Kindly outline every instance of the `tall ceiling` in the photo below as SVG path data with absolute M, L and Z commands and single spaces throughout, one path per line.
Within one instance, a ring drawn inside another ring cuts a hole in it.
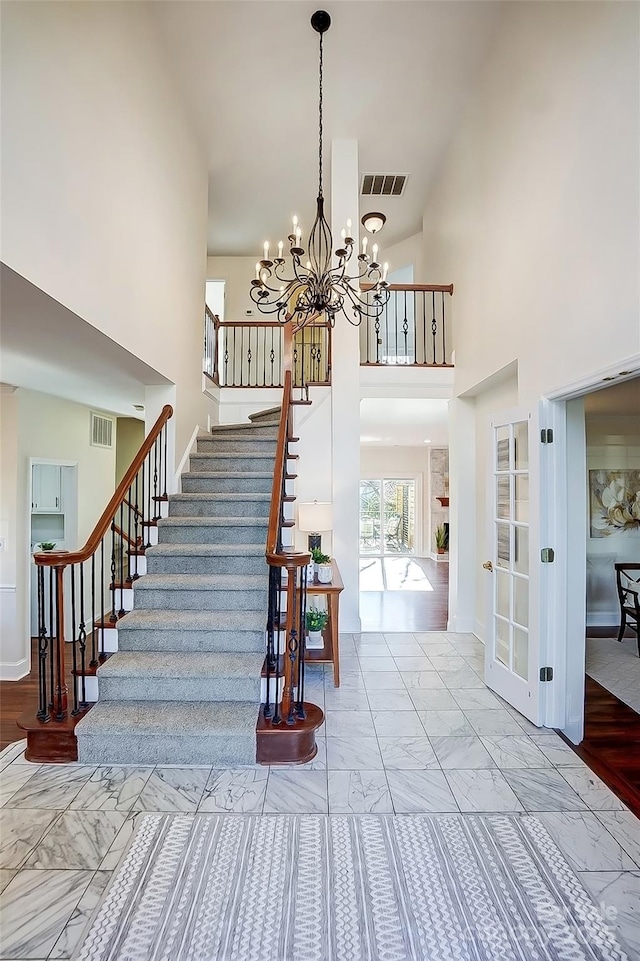
M 317 183 L 317 81 L 318 37 L 308 22 L 319 3 L 306 0 L 170 0 L 149 5 L 166 51 L 168 68 L 174 73 L 209 159 L 209 253 L 219 255 L 257 255 L 264 239 L 285 239 L 292 213 L 299 215 L 304 230 L 311 226 Z M 325 155 L 329 157 L 331 138 L 358 139 L 360 172 L 409 173 L 403 198 L 361 198 L 360 216 L 369 210 L 381 210 L 389 217 L 381 242 L 387 245 L 420 230 L 428 188 L 488 53 L 502 4 L 459 0 L 328 0 L 324 5 L 334 21 L 325 38 Z

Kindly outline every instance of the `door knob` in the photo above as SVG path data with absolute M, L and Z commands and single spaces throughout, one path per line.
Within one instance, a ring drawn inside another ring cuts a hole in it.
M 490 572 L 493 572 L 494 568 L 491 560 L 490 560 L 483 562 L 483 569 L 484 569 Z

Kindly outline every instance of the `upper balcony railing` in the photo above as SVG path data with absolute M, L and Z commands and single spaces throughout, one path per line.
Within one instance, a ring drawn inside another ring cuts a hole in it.
M 364 366 L 389 366 L 444 367 L 452 366 L 452 334 L 448 303 L 453 291 L 453 285 L 390 285 L 390 298 L 378 318 L 364 318 L 360 328 L 360 363 Z
M 281 388 L 284 384 L 284 369 L 292 370 L 292 387 L 305 390 L 312 385 L 331 385 L 331 359 L 332 333 L 330 325 L 318 318 L 315 323 L 303 327 L 266 320 L 222 321 L 206 307 L 205 318 L 203 372 L 218 387 L 241 388 Z M 454 285 L 390 285 L 390 297 L 379 317 L 364 317 L 360 329 L 360 365 L 367 366 L 452 367 L 452 326 L 448 306 Z

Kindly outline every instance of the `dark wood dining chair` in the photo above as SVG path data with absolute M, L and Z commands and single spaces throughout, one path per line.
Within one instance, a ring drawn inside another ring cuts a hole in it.
M 622 641 L 627 625 L 636 632 L 638 643 L 638 653 L 640 657 L 640 563 L 615 563 L 617 587 L 620 606 L 620 627 L 617 640 Z

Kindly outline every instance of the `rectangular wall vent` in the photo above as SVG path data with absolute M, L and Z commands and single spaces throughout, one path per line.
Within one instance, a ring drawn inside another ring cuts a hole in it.
M 90 445 L 104 448 L 113 448 L 113 427 L 114 423 L 113 419 L 92 411 L 90 412 L 91 424 L 91 438 Z
M 363 175 L 361 190 L 361 195 L 366 196 L 402 196 L 408 178 L 408 174 L 380 174 L 368 173 Z

